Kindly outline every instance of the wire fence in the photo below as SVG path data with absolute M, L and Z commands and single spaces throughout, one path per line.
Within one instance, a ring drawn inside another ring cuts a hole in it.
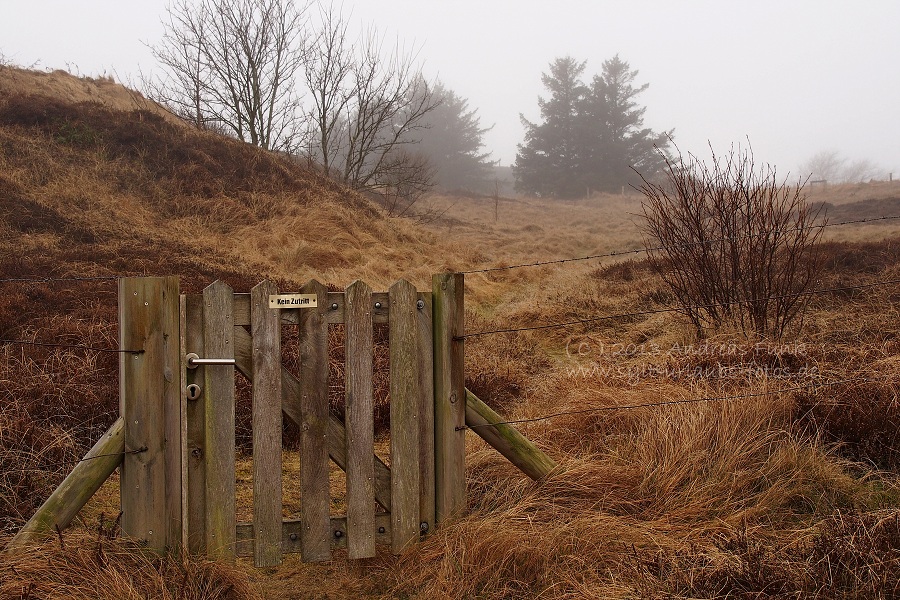
M 541 261 L 463 271 L 462 274 L 476 274 L 510 270 L 524 268 L 584 261 L 596 259 L 617 257 L 707 245 L 742 239 L 749 239 L 769 235 L 816 229 L 822 229 L 832 227 L 895 220 L 900 219 L 900 215 L 891 215 L 870 218 L 850 220 L 830 223 L 824 223 L 807 227 L 799 227 L 776 230 L 769 230 L 753 235 L 746 235 L 717 238 L 684 244 L 680 244 L 614 251 L 606 253 L 569 258 Z
M 12 345 L 18 345 L 42 347 L 47 347 L 84 350 L 102 353 L 117 353 L 142 354 L 146 351 L 142 349 L 135 350 L 129 349 L 115 349 L 91 346 L 90 345 L 74 344 L 53 343 L 24 340 L 10 339 L 0 339 L 0 343 Z
M 683 313 L 689 310 L 729 307 L 734 305 L 759 303 L 775 300 L 851 291 L 900 284 L 900 279 L 892 279 L 867 284 L 822 288 L 793 293 L 719 303 L 680 306 L 582 318 L 564 322 L 478 331 L 457 336 L 456 341 L 498 334 L 564 328 L 610 320 L 623 319 L 665 313 Z M 561 411 L 535 417 L 508 420 L 495 423 L 458 426 L 456 431 L 503 425 L 525 424 L 549 420 L 561 416 L 711 402 L 724 402 L 761 397 L 801 390 L 812 390 L 814 394 L 819 389 L 857 382 L 873 382 L 867 378 L 848 378 L 823 382 L 813 381 L 800 385 L 763 392 L 723 396 L 713 396 L 622 405 L 612 405 L 565 411 Z M 563 264 L 605 258 L 611 258 L 707 245 L 766 235 L 857 224 L 890 221 L 900 219 L 900 214 L 851 220 L 763 232 L 755 235 L 746 235 L 718 238 L 685 244 L 651 247 L 554 260 L 540 261 L 463 271 L 463 274 L 480 274 L 524 268 Z
M 521 327 L 479 331 L 455 337 L 456 341 L 495 334 L 563 328 L 606 320 L 611 320 L 665 313 L 682 312 L 692 309 L 699 309 L 758 303 L 774 300 L 846 291 L 850 291 L 896 284 L 900 284 L 900 279 L 894 279 L 865 284 L 809 290 L 790 294 L 774 295 L 751 299 L 731 301 L 727 302 L 671 307 L 592 317 L 563 322 Z
M 806 384 L 762 392 L 736 395 L 704 397 L 622 405 L 611 405 L 566 411 L 561 411 L 541 416 L 474 425 L 456 426 L 456 431 L 501 425 L 522 424 L 548 420 L 562 416 L 644 408 L 712 402 L 720 402 L 754 398 L 801 390 L 811 390 L 815 393 L 818 389 L 856 382 L 873 382 L 867 378 L 849 378 L 835 381 L 819 382 L 810 382 Z
M 6 278 L 0 278 L 0 283 L 33 283 L 73 282 L 96 281 L 115 281 L 119 279 L 119 276 L 94 276 L 92 277 L 28 277 Z
M 900 279 L 891 279 L 866 284 L 814 289 L 794 293 L 727 302 L 663 308 L 581 318 L 564 322 L 478 331 L 455 337 L 457 341 L 498 334 L 564 328 L 610 320 L 622 319 L 666 313 L 684 312 L 691 309 L 722 308 L 734 305 L 759 303 L 773 300 L 860 290 L 899 284 Z M 773 394 L 806 389 L 816 389 L 854 382 L 870 382 L 865 378 L 850 378 L 826 382 L 816 382 L 770 391 L 729 396 L 717 396 L 663 401 L 625 405 L 614 405 L 567 411 L 562 411 L 537 417 L 505 421 L 491 425 L 509 425 L 542 421 L 565 415 L 709 402 L 720 402 L 766 396 Z M 462 271 L 463 275 L 567 263 L 665 250 L 741 239 L 754 236 L 733 236 L 674 246 L 662 246 L 546 261 L 537 261 L 521 264 Z M 1 344 L 77 349 L 103 353 L 118 353 L 141 354 L 143 350 L 105 348 L 88 345 L 44 342 L 16 339 L 0 339 Z M 96 276 L 92 277 L 28 277 L 0 278 L 0 283 L 24 283 L 28 284 L 118 280 L 118 276 Z M 887 221 L 900 219 L 900 214 L 819 224 L 806 228 L 792 228 L 777 231 L 783 233 L 793 231 Z M 458 430 L 490 426 L 490 425 L 458 426 Z M 124 453 L 137 453 L 141 449 Z M 765 235 L 776 232 L 767 232 L 759 235 Z

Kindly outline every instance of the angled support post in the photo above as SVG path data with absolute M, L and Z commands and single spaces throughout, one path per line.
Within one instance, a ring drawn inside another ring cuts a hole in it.
M 11 552 L 19 550 L 39 541 L 57 528 L 65 529 L 94 494 L 122 462 L 124 450 L 124 420 L 120 416 L 103 436 L 75 466 L 72 471 L 7 545 L 6 550 Z

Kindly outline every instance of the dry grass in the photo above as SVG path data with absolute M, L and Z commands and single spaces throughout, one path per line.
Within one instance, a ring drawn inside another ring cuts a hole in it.
M 111 77 L 92 78 L 88 77 L 76 77 L 62 71 L 46 72 L 19 69 L 9 65 L 0 64 L 0 95 L 15 93 L 32 94 L 55 98 L 69 103 L 88 102 L 96 102 L 115 110 L 128 111 L 139 109 L 150 110 L 163 116 L 171 122 L 180 124 L 180 120 L 167 111 L 146 99 L 139 93 L 115 82 Z
M 444 529 L 401 559 L 395 592 L 416 591 L 418 597 L 491 598 L 536 597 L 626 597 L 654 588 L 661 594 L 672 582 L 660 572 L 654 581 L 630 568 L 635 559 L 642 560 L 659 555 L 671 557 L 692 547 L 693 554 L 716 553 L 717 541 L 747 526 L 779 531 L 802 524 L 812 525 L 810 516 L 854 506 L 865 491 L 840 465 L 809 440 L 791 433 L 788 411 L 775 400 L 731 405 L 711 405 L 618 413 L 611 419 L 560 419 L 532 436 L 551 448 L 553 454 L 564 457 L 560 470 L 539 484 L 520 479 L 490 452 L 480 450 L 473 455 L 469 492 L 471 515 Z
M 40 546 L 34 546 L 0 560 L 0 599 L 27 599 L 142 600 L 149 598 L 166 600 L 255 600 L 263 597 L 253 588 L 245 572 L 232 566 L 196 558 L 159 557 L 130 542 L 116 539 L 116 523 L 106 526 L 101 520 L 95 533 L 65 534 Z
M 156 558 L 95 530 L 96 516 L 116 506 L 116 481 L 108 482 L 73 532 L 23 555 L 0 557 L 0 598 L 109 597 L 270 598 L 635 598 L 896 597 L 900 570 L 898 463 L 900 344 L 896 287 L 817 296 L 798 336 L 780 345 L 744 341 L 726 330 L 700 343 L 677 313 L 635 316 L 561 329 L 473 338 L 466 343 L 466 385 L 502 413 L 518 420 L 554 413 L 728 394 L 773 393 L 739 401 L 569 414 L 520 426 L 562 466 L 543 482 L 533 483 L 469 432 L 468 515 L 442 528 L 397 559 L 382 551 L 375 559 L 308 565 L 291 558 L 276 571 Z M 77 89 L 103 95 L 112 84 L 1 70 L 0 75 L 0 277 L 180 274 L 184 291 L 195 293 L 218 277 L 244 293 L 266 276 L 288 291 L 315 277 L 337 290 L 360 278 L 382 291 L 401 276 L 428 290 L 432 273 L 641 248 L 635 196 L 602 196 L 570 203 L 501 198 L 495 219 L 493 199 L 433 197 L 421 209 L 444 214 L 428 222 L 386 218 L 369 203 L 289 161 L 212 136 L 194 134 L 149 111 L 122 113 L 113 98 L 92 105 Z M 0 524 L 8 536 L 20 525 L 111 421 L 117 409 L 116 356 L 72 349 L 3 345 L 0 349 Z M 639 256 L 632 260 L 598 260 L 466 276 L 467 332 L 532 325 L 668 307 L 672 302 L 657 274 Z M 109 347 L 117 344 L 114 282 L 0 284 L 0 338 Z M 827 229 L 825 288 L 899 278 L 896 222 Z M 896 213 L 900 184 L 814 191 L 838 219 Z M 332 408 L 340 414 L 342 397 L 341 328 L 332 329 Z M 297 515 L 296 458 L 288 443 L 284 514 Z M 248 384 L 239 377 L 239 443 L 249 448 Z M 285 363 L 296 373 L 295 332 L 285 331 Z M 332 473 L 333 510 L 342 511 L 343 476 Z M 389 399 L 381 370 L 376 394 L 383 426 Z M 780 393 L 779 389 L 849 378 L 868 380 Z M 241 490 L 250 483 L 249 460 L 240 458 Z M 382 335 L 375 360 L 382 370 L 387 363 Z M 250 499 L 243 494 L 238 505 L 247 513 Z

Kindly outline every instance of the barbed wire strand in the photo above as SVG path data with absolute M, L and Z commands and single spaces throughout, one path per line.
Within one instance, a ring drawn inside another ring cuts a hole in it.
M 830 227 L 900 219 L 900 215 L 893 215 L 829 223 L 795 228 L 768 230 L 754 235 L 726 237 L 683 244 L 628 250 L 623 250 L 600 254 L 571 258 L 559 259 L 480 269 L 461 271 L 462 274 L 476 274 L 523 268 L 590 260 L 661 251 L 676 248 L 687 248 L 700 245 L 711 244 L 738 239 L 755 237 L 777 233 L 786 233 L 794 231 L 801 231 L 807 229 L 821 229 Z
M 103 353 L 118 353 L 141 354 L 145 352 L 143 349 L 138 350 L 124 349 L 117 349 L 103 348 L 78 344 L 71 344 L 53 343 L 29 341 L 25 340 L 0 339 L 0 343 L 15 345 L 25 345 L 43 347 L 54 347 L 72 349 L 79 349 Z
M 599 254 L 568 258 L 534 262 L 472 270 L 459 271 L 463 274 L 473 274 L 565 263 L 620 256 L 665 250 L 673 248 L 683 248 L 714 243 L 777 233 L 784 233 L 809 229 L 818 229 L 855 224 L 860 224 L 900 219 L 900 215 L 888 215 L 876 217 L 850 220 L 793 228 L 768 230 L 755 235 L 726 237 L 683 244 L 626 250 L 622 250 Z M 0 278 L 0 283 L 38 283 L 92 281 L 110 281 L 119 279 L 123 276 L 93 276 L 91 277 L 34 277 Z
M 38 283 L 61 282 L 97 281 L 117 280 L 121 277 L 117 276 L 96 276 L 94 277 L 54 277 L 32 278 L 27 277 L 13 278 L 0 278 L 0 283 L 14 282 L 25 283 Z
M 827 293 L 856 290 L 900 283 L 900 279 L 896 279 L 860 285 L 818 289 L 759 298 L 726 302 L 665 308 L 593 317 L 571 321 L 533 326 L 480 331 L 453 337 L 457 341 L 494 334 L 560 328 L 606 320 L 631 317 L 699 309 L 745 304 Z
M 820 388 L 855 382 L 869 382 L 873 380 L 866 378 L 852 378 L 822 383 L 818 382 L 810 382 L 806 384 L 770 391 L 729 396 L 720 396 L 684 399 L 625 405 L 605 406 L 559 412 L 532 418 L 518 419 L 475 425 L 456 426 L 457 431 L 500 425 L 521 424 L 548 420 L 560 416 L 582 414 L 606 411 L 627 410 L 632 409 L 707 402 L 739 400 L 813 388 L 816 392 Z

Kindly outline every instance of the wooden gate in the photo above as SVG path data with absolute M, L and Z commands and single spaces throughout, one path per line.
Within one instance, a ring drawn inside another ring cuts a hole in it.
M 249 293 L 236 293 L 223 282 L 215 282 L 198 295 L 180 295 L 178 277 L 122 278 L 119 282 L 120 416 L 7 545 L 7 551 L 19 551 L 67 527 L 104 481 L 120 468 L 121 533 L 159 552 L 188 550 L 226 559 L 252 555 L 257 566 L 278 565 L 284 552 L 300 552 L 305 561 L 328 560 L 334 547 L 346 547 L 350 559 L 372 556 L 378 543 L 389 544 L 395 553 L 465 508 L 465 430 L 469 428 L 535 481 L 555 470 L 557 464 L 463 386 L 463 275 L 434 275 L 430 292 L 419 292 L 402 280 L 383 293 L 372 292 L 366 284 L 357 281 L 343 292 L 331 292 L 314 280 L 295 294 L 279 294 L 272 282 L 262 282 Z M 236 523 L 235 368 L 252 382 L 253 521 Z M 390 353 L 390 468 L 373 453 L 372 327 L 379 322 L 388 324 Z M 299 474 L 300 520 L 283 520 L 282 416 L 300 426 Z M 328 327 L 339 323 L 345 327 L 345 422 L 328 412 Z M 281 365 L 282 326 L 296 326 L 299 333 L 299 378 Z M 328 458 L 346 473 L 346 514 L 332 516 Z
M 417 292 L 410 282 L 398 281 L 386 292 L 375 292 L 359 280 L 342 292 L 329 292 L 320 282 L 310 281 L 295 294 L 280 294 L 273 283 L 265 280 L 248 293 L 236 293 L 222 281 L 211 284 L 201 294 L 179 295 L 177 278 L 131 278 L 120 280 L 121 346 L 143 348 L 142 353 L 121 356 L 121 413 L 125 422 L 125 448 L 147 448 L 124 457 L 121 488 L 123 533 L 159 549 L 182 547 L 216 557 L 253 556 L 257 566 L 279 565 L 285 552 L 300 552 L 304 561 L 329 560 L 333 548 L 346 547 L 349 558 L 374 557 L 377 543 L 389 544 L 395 553 L 434 528 L 436 523 L 462 510 L 465 501 L 464 454 L 465 395 L 462 346 L 463 284 L 461 275 L 436 275 L 430 292 Z M 235 426 L 235 368 L 252 383 L 253 521 L 236 523 Z M 390 468 L 374 453 L 373 390 L 373 324 L 387 323 L 390 349 Z M 282 464 L 282 415 L 300 428 L 299 477 L 300 519 L 283 520 L 282 473 L 298 471 Z M 344 324 L 345 422 L 329 412 L 329 326 Z M 346 473 L 345 515 L 331 516 L 329 458 Z M 281 365 L 283 326 L 296 326 L 299 336 L 299 378 Z

